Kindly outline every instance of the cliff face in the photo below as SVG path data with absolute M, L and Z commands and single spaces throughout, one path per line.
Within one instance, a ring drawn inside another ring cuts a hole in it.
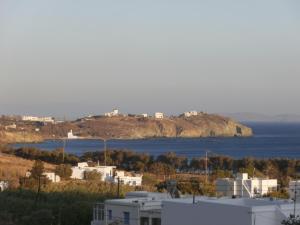
M 231 119 L 217 115 L 202 114 L 200 115 L 187 118 L 183 117 L 173 117 L 162 119 L 147 118 L 127 117 L 113 117 L 109 118 L 105 117 L 101 117 L 93 120 L 77 122 L 72 125 L 76 125 L 75 132 L 82 136 L 97 137 L 123 139 L 137 139 L 159 137 L 178 137 L 195 138 L 199 137 L 222 136 L 226 137 L 241 136 L 250 136 L 253 134 L 251 129 Z

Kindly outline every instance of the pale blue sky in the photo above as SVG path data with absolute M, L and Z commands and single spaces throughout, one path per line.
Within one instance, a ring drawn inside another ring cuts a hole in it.
M 255 0 L 243 1 L 239 0 L 175 1 L 158 0 L 148 1 L 140 0 L 112 1 L 90 0 L 28 0 L 24 1 L 10 0 L 0 0 L 0 114 L 28 114 L 64 116 L 71 117 L 87 114 L 100 114 L 118 106 L 123 112 L 138 113 L 160 111 L 175 114 L 192 109 L 214 112 L 256 112 L 270 114 L 293 113 L 300 114 L 299 98 L 300 94 L 300 4 L 298 0 Z

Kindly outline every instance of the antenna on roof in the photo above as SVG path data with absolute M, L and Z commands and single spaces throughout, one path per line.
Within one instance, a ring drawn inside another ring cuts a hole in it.
M 180 198 L 180 193 L 177 187 L 177 181 L 175 180 L 170 180 L 168 181 L 167 182 L 167 190 L 169 194 L 170 194 L 172 198 Z

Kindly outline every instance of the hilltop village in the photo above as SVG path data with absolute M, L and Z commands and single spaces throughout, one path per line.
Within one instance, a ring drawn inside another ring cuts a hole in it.
M 226 137 L 241 136 L 251 136 L 252 132 L 251 128 L 229 118 L 218 115 L 194 111 L 186 112 L 178 116 L 166 116 L 164 113 L 158 112 L 151 116 L 145 113 L 139 114 L 122 114 L 119 110 L 115 109 L 113 111 L 97 116 L 90 115 L 73 121 L 68 121 L 56 120 L 52 117 L 20 116 L 2 116 L 0 120 L 0 133 L 1 141 L 6 143 L 27 142 L 39 142 L 46 139 L 75 138 L 83 138 L 90 139 L 94 138 L 117 139 L 134 139 L 155 138 L 159 137 L 168 138 L 182 137 L 187 138 L 194 138 L 222 136 Z

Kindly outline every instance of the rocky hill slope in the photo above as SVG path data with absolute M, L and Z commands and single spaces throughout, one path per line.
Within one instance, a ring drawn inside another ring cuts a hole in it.
M 177 137 L 188 138 L 212 137 L 221 136 L 225 137 L 242 136 L 252 136 L 252 129 L 244 125 L 229 118 L 217 115 L 201 113 L 197 116 L 188 117 L 180 116 L 167 117 L 163 119 L 156 119 L 152 117 L 146 118 L 139 116 L 122 116 L 110 117 L 98 116 L 79 119 L 75 121 L 66 122 L 55 124 L 49 124 L 43 125 L 33 122 L 28 122 L 24 123 L 16 121 L 18 129 L 11 131 L 0 131 L 0 143 L 33 142 L 39 142 L 45 139 L 49 139 L 64 138 L 71 129 L 75 135 L 84 138 L 100 138 L 113 139 L 138 139 L 162 137 L 169 138 L 173 138 Z
M 235 136 L 252 136 L 252 129 L 233 120 L 232 119 L 217 115 L 203 114 L 186 118 L 182 116 L 178 117 L 171 117 L 162 119 L 146 118 L 132 116 L 104 117 L 98 117 L 87 120 L 83 119 L 72 123 L 70 125 L 75 133 L 83 137 L 97 137 L 121 139 L 137 139 L 148 138 L 163 137 L 172 138 L 177 137 L 192 138 L 216 136 L 232 137 Z

